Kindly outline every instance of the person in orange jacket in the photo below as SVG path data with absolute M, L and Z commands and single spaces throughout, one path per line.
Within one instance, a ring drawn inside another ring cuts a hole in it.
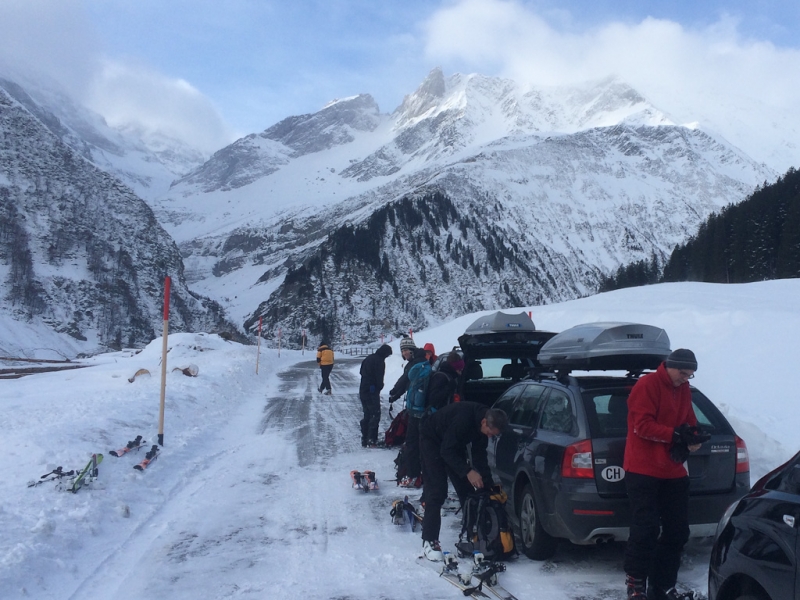
M 319 387 L 319 392 L 331 396 L 332 390 L 329 376 L 332 370 L 334 362 L 334 355 L 333 351 L 326 343 L 322 343 L 317 350 L 316 361 L 320 366 L 322 381 Z

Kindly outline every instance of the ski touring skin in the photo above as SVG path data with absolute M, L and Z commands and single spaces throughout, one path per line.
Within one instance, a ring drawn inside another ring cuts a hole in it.
M 76 493 L 81 488 L 96 479 L 98 475 L 98 465 L 103 461 L 103 454 L 93 454 L 92 457 L 87 464 L 78 474 L 73 481 L 69 489 L 72 493 Z
M 154 444 L 145 456 L 145 458 L 138 464 L 133 467 L 135 469 L 140 471 L 144 471 L 148 466 L 150 464 L 155 461 L 160 453 L 160 449 L 158 445 Z
M 121 457 L 134 449 L 138 450 L 142 445 L 146 443 L 146 440 L 143 440 L 141 435 L 137 435 L 135 439 L 128 442 L 126 446 L 117 450 L 113 450 L 108 453 L 112 456 Z
M 364 491 L 366 493 L 372 491 L 378 491 L 379 489 L 376 476 L 374 472 L 369 470 L 362 471 L 354 470 L 350 472 L 353 488 Z

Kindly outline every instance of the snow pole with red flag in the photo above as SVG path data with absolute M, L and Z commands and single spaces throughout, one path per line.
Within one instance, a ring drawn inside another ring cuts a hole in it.
M 168 275 L 165 280 L 163 326 L 161 384 L 160 397 L 159 424 L 158 433 L 158 444 L 163 447 L 164 441 L 164 423 L 165 401 L 165 393 L 167 369 L 168 335 L 169 304 L 171 279 Z

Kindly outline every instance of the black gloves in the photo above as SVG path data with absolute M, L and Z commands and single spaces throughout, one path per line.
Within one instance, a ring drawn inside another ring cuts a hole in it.
M 674 429 L 673 437 L 673 444 L 669 451 L 671 459 L 676 462 L 682 464 L 688 459 L 690 452 L 688 447 L 692 445 L 699 445 L 711 439 L 711 434 L 704 432 L 696 426 L 691 426 L 685 423 Z
M 677 463 L 682 464 L 687 460 L 690 454 L 688 447 L 685 443 L 679 442 L 675 442 L 669 450 L 670 458 Z
M 702 444 L 703 443 L 710 440 L 711 436 L 709 433 L 704 432 L 696 426 L 691 426 L 686 423 L 684 423 L 674 430 L 673 437 L 673 443 L 681 443 L 687 446 Z

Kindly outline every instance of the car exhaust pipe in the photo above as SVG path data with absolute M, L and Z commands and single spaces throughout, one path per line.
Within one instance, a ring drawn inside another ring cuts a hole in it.
M 609 543 L 615 540 L 613 534 L 602 534 L 597 536 L 593 540 L 596 545 L 601 545 Z

